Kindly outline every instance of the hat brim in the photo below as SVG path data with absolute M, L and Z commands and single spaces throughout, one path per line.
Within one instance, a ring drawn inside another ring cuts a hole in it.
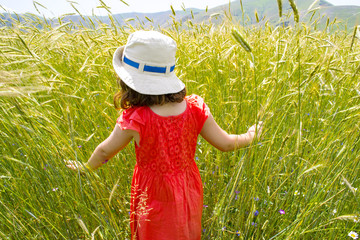
M 143 72 L 133 67 L 126 64 L 122 61 L 122 54 L 125 46 L 123 46 L 116 49 L 113 58 L 113 65 L 114 69 L 117 74 L 125 84 L 137 92 L 142 94 L 151 95 L 159 95 L 175 93 L 179 92 L 185 88 L 185 85 L 175 74 L 173 70 L 171 73 L 161 73 Z

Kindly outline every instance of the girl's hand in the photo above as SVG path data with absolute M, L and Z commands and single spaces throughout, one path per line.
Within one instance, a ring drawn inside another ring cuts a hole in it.
M 64 160 L 67 165 L 65 166 L 74 171 L 80 171 L 81 173 L 85 173 L 85 169 L 88 169 L 89 171 L 93 170 L 86 164 L 88 163 L 83 163 L 78 161 L 74 161 L 68 160 L 69 161 Z
M 248 134 L 250 138 L 250 142 L 252 142 L 255 137 L 255 133 L 257 138 L 258 137 L 261 135 L 262 131 L 263 122 L 261 120 L 256 127 L 256 124 L 255 124 L 248 129 L 247 134 Z

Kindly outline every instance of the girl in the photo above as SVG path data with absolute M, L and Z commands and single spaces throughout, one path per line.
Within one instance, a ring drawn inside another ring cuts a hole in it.
M 255 136 L 256 128 L 259 135 L 261 129 L 261 125 L 250 127 L 247 133 L 240 135 L 229 135 L 217 125 L 203 99 L 196 95 L 186 96 L 185 84 L 174 74 L 176 45 L 174 40 L 158 32 L 152 31 L 139 31 L 130 35 L 126 45 L 116 50 L 113 59 L 113 65 L 119 77 L 121 91 L 114 96 L 114 107 L 124 109 L 111 135 L 97 147 L 88 161 L 84 166 L 90 170 L 95 170 L 120 151 L 133 139 L 135 140 L 136 163 L 133 175 L 131 194 L 131 209 L 130 222 L 132 239 L 149 239 L 154 240 L 201 239 L 201 222 L 203 202 L 203 188 L 198 168 L 194 160 L 197 140 L 199 134 L 212 145 L 222 151 L 231 151 L 250 144 Z M 68 167 L 74 170 L 82 170 L 82 164 L 70 161 Z

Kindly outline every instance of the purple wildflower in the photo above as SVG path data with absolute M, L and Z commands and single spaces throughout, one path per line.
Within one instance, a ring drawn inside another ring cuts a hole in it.
M 279 211 L 280 214 L 285 214 L 285 211 L 281 209 Z
M 107 159 L 101 163 L 104 164 L 108 162 L 109 160 L 110 159 Z

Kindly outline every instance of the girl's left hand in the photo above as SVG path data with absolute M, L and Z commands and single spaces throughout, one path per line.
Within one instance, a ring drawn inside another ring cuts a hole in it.
M 81 176 L 85 176 L 84 175 L 87 171 L 90 172 L 91 172 L 91 176 L 95 177 L 96 179 L 100 179 L 100 178 L 97 174 L 97 173 L 93 171 L 90 166 L 89 167 L 87 163 L 79 162 L 81 161 L 64 160 L 65 164 L 66 162 L 66 167 L 67 167 L 73 171 L 75 172 L 79 172 Z
M 64 161 L 67 165 L 65 166 L 74 171 L 80 171 L 81 173 L 85 173 L 86 163 L 85 164 L 81 162 L 77 161 L 68 160 L 64 160 Z M 89 167 L 88 169 L 90 170 Z

